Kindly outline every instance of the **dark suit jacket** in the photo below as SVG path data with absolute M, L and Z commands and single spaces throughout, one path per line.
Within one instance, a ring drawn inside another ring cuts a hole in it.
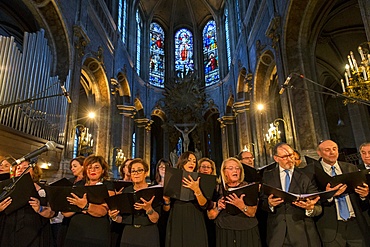
M 329 202 L 322 203 L 322 209 L 323 211 L 321 215 L 315 218 L 316 223 L 322 242 L 332 242 L 336 237 L 338 225 L 337 213 L 337 209 L 335 203 L 335 199 Z M 368 228 L 366 221 L 362 213 L 368 208 L 368 200 L 362 201 L 357 193 L 350 193 L 349 195 L 352 206 L 356 217 L 356 221 L 359 226 L 364 237 L 368 243 L 370 243 Z M 352 164 L 338 161 L 338 163 L 343 173 L 354 172 L 358 170 L 356 166 Z M 323 169 L 321 164 L 318 160 L 314 165 L 321 169 Z
M 290 203 L 283 203 L 275 207 L 273 213 L 268 207 L 268 195 L 263 195 L 263 206 L 269 213 L 267 223 L 267 242 L 269 247 L 279 247 L 283 246 L 284 240 L 284 236 L 288 233 L 291 245 L 294 246 L 311 247 L 321 246 L 320 240 L 314 226 L 313 219 L 305 215 L 305 210 Z M 301 169 L 295 168 L 292 177 L 289 192 L 297 194 L 304 194 L 318 192 L 317 188 L 306 174 L 303 173 Z M 277 188 L 282 188 L 281 185 L 279 171 L 279 167 L 277 167 L 272 170 L 265 172 L 263 178 L 264 183 Z M 321 213 L 321 206 L 315 206 L 314 215 Z

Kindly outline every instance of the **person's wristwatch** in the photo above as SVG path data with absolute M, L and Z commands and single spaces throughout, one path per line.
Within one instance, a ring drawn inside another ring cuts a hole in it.
M 152 215 L 154 212 L 154 210 L 152 209 L 150 210 L 149 210 L 145 213 L 148 215 Z
M 246 213 L 248 208 L 248 206 L 246 206 L 241 210 L 245 213 Z
M 82 210 L 83 211 L 87 211 L 89 207 L 89 202 L 87 202 L 87 203 Z

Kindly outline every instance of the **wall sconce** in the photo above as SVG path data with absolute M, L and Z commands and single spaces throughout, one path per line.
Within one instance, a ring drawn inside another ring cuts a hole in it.
M 122 149 L 120 149 L 116 148 L 115 164 L 117 167 L 121 166 L 126 159 L 126 158 Z

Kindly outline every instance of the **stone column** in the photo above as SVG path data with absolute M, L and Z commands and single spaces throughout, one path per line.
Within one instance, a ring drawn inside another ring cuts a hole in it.
M 221 125 L 221 131 L 222 147 L 223 159 L 225 159 L 229 157 L 234 156 L 237 154 L 237 147 L 238 145 L 236 135 L 236 117 L 234 116 L 224 116 L 218 119 Z
M 233 107 L 236 114 L 236 120 L 237 138 L 238 136 L 237 141 L 238 153 L 246 147 L 247 148 L 252 152 L 254 153 L 254 149 L 252 141 L 252 136 L 250 120 L 250 100 L 245 100 L 247 101 L 243 101 L 234 103 Z
M 132 135 L 134 131 L 134 121 L 133 119 L 135 115 L 135 108 L 134 106 L 126 105 L 117 105 L 117 108 L 121 111 L 120 113 L 122 116 L 122 125 L 121 146 L 122 150 L 124 153 L 126 158 L 133 158 L 131 157 L 132 151 L 131 153 L 132 141 Z
M 136 152 L 135 156 L 144 159 L 150 166 L 150 157 L 151 137 L 151 125 L 153 122 L 152 120 L 145 118 L 141 118 L 143 119 L 135 119 L 135 125 L 136 129 L 135 134 L 136 132 L 135 145 L 135 152 Z
M 370 40 L 370 1 L 366 0 L 358 0 L 359 6 L 361 13 L 362 19 L 364 24 L 366 35 L 368 40 Z

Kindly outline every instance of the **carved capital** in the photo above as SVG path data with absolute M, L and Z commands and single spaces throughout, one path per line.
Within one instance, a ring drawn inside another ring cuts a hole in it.
M 85 54 L 85 50 L 86 46 L 90 43 L 90 40 L 86 32 L 81 25 L 75 25 L 73 26 L 74 38 L 74 46 L 75 48 L 78 52 L 79 57 L 83 57 Z

